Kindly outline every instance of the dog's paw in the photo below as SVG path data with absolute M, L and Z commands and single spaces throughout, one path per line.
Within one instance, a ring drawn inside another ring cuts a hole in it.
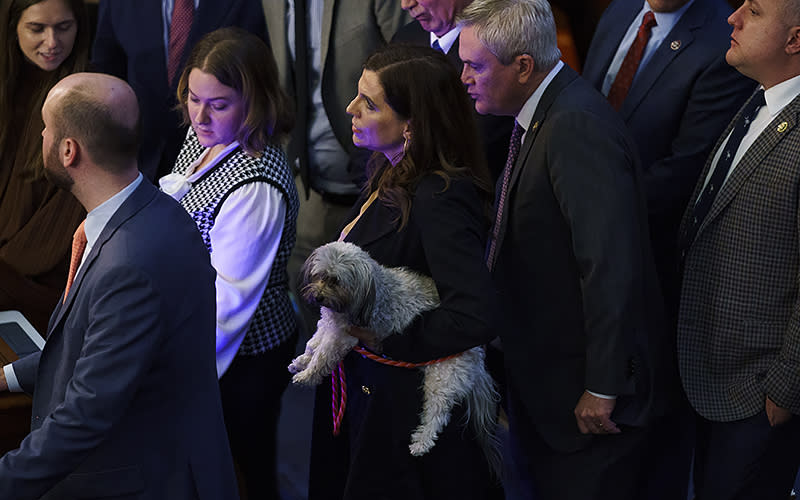
M 408 446 L 412 456 L 421 456 L 431 450 L 435 444 L 435 436 L 431 437 L 428 433 L 417 430 L 412 434 L 411 444 Z
M 287 367 L 289 372 L 293 374 L 299 373 L 306 369 L 306 368 L 311 357 L 306 354 L 303 354 L 294 359 Z
M 294 374 L 292 378 L 293 383 L 298 384 L 310 386 L 315 386 L 319 384 L 322 380 L 323 376 L 318 373 L 312 371 L 307 369 L 305 369 Z

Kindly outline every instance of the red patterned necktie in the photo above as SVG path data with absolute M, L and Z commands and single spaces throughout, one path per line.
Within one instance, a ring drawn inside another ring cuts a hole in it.
M 173 8 L 170 26 L 168 49 L 168 83 L 171 85 L 178 71 L 182 56 L 187 43 L 193 20 L 194 10 L 194 0 L 175 0 Z
M 657 25 L 653 12 L 647 11 L 643 17 L 642 23 L 639 28 L 635 39 L 628 51 L 617 73 L 614 81 L 609 91 L 607 98 L 611 105 L 617 110 L 621 108 L 635 76 L 642 58 L 649 39 L 652 28 Z
M 84 228 L 85 219 L 78 227 L 74 233 L 72 247 L 69 272 L 67 281 L 62 302 L 65 302 L 68 294 L 78 270 L 87 244 L 87 240 Z
M 490 236 L 491 240 L 489 246 L 486 262 L 490 271 L 492 272 L 496 258 L 497 241 L 504 209 L 512 171 L 521 148 L 521 139 L 525 129 L 515 121 L 515 125 L 511 136 L 508 157 L 503 171 L 503 175 L 501 187 L 497 202 L 495 219 Z

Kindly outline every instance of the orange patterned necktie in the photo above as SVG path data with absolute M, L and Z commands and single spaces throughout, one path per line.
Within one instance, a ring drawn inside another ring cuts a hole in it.
M 74 233 L 72 247 L 69 272 L 62 303 L 66 301 L 66 298 L 73 283 L 76 274 L 81 262 L 87 244 L 87 240 L 84 228 L 85 219 L 78 227 Z

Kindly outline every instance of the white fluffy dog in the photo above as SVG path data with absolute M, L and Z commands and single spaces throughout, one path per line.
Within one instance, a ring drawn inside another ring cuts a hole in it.
M 314 385 L 320 383 L 359 341 L 346 333 L 352 324 L 375 332 L 379 341 L 393 334 L 400 333 L 421 313 L 439 306 L 439 299 L 433 280 L 403 268 L 384 268 L 358 246 L 345 242 L 333 242 L 317 248 L 306 261 L 303 271 L 303 294 L 306 299 L 321 306 L 321 315 L 316 332 L 307 343 L 305 352 L 294 360 L 288 367 L 295 383 Z M 475 347 L 454 358 L 424 367 L 423 408 L 420 424 L 412 434 L 409 448 L 413 456 L 423 455 L 433 447 L 438 435 L 449 421 L 451 410 L 455 404 L 466 404 L 466 414 L 490 462 L 496 460 L 496 406 L 498 398 L 492 378 L 485 369 L 483 347 Z

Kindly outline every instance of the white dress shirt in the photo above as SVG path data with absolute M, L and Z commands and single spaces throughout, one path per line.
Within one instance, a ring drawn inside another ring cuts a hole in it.
M 457 26 L 445 34 L 441 37 L 437 37 L 433 32 L 430 32 L 430 38 L 429 45 L 433 47 L 434 42 L 438 41 L 439 45 L 444 53 L 444 54 L 448 54 L 453 45 L 457 39 L 461 31 L 461 26 L 457 24 Z

